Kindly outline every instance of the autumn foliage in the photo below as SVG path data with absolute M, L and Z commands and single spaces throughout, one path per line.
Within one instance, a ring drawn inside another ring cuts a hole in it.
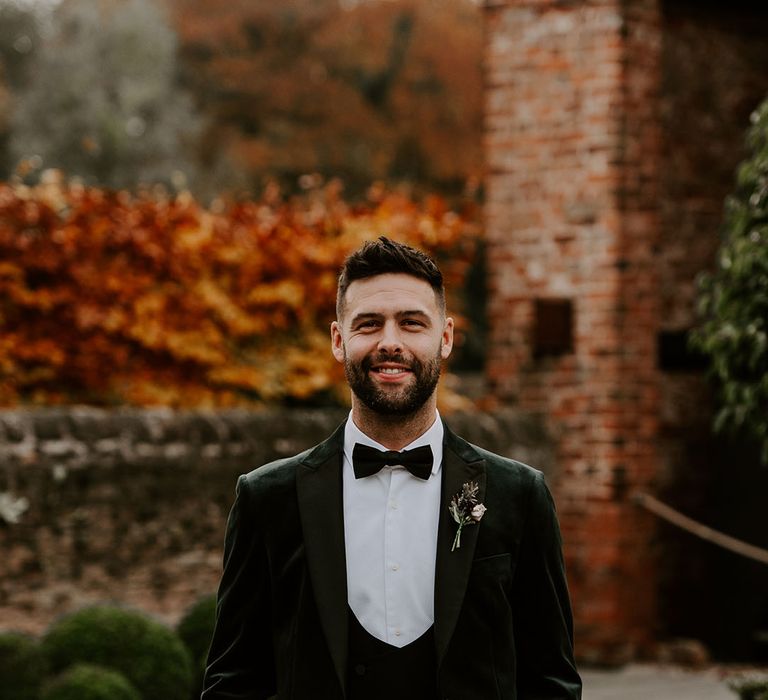
M 300 173 L 312 171 L 343 176 L 353 189 L 374 179 L 417 182 L 448 192 L 458 192 L 466 181 L 475 182 L 483 176 L 482 138 L 483 50 L 482 11 L 473 0 L 394 0 L 361 2 L 332 0 L 283 0 L 276 2 L 201 0 L 164 0 L 179 36 L 179 62 L 183 81 L 211 122 L 201 147 L 213 161 L 223 154 L 253 182 L 266 173 L 290 183 Z
M 373 187 L 365 204 L 352 206 L 342 200 L 338 183 L 331 183 L 299 200 L 285 201 L 274 188 L 268 188 L 259 200 L 202 206 L 186 194 L 173 196 L 149 190 L 134 195 L 78 186 L 51 175 L 38 187 L 0 183 L 0 404 L 69 403 L 198 406 L 250 405 L 263 402 L 326 402 L 341 398 L 342 372 L 329 353 L 328 325 L 334 314 L 336 276 L 344 257 L 364 240 L 385 234 L 431 252 L 441 259 L 450 286 L 460 283 L 474 247 L 474 229 L 466 217 L 453 212 L 437 197 L 417 203 L 404 195 Z

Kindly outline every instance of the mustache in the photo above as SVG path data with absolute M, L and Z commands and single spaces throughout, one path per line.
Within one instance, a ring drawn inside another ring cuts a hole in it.
M 370 370 L 374 364 L 389 362 L 400 364 L 412 370 L 416 362 L 412 360 L 407 360 L 402 353 L 392 353 L 380 352 L 374 355 L 369 355 L 364 358 L 361 363 L 362 367 L 366 371 Z

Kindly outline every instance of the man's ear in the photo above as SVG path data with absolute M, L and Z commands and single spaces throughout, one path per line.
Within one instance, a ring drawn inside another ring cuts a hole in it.
M 330 329 L 331 333 L 332 352 L 336 360 L 340 363 L 344 363 L 344 355 L 343 340 L 339 323 L 335 321 L 331 323 Z
M 440 355 L 443 360 L 447 359 L 450 355 L 452 350 L 454 339 L 454 321 L 452 317 L 446 317 L 441 340 L 441 344 Z

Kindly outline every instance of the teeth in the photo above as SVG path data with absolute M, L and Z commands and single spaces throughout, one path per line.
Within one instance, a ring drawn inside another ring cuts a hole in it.
M 391 374 L 398 374 L 404 372 L 404 370 L 399 368 L 379 368 L 378 372 L 382 373 Z

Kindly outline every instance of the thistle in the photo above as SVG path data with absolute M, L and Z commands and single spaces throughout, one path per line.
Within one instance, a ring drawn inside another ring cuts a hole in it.
M 450 512 L 454 520 L 458 525 L 457 531 L 452 546 L 451 551 L 460 548 L 460 542 L 462 530 L 465 526 L 477 524 L 482 518 L 487 509 L 483 504 L 478 503 L 477 496 L 479 490 L 479 486 L 476 482 L 472 481 L 463 484 L 461 491 L 454 495 L 449 505 Z

